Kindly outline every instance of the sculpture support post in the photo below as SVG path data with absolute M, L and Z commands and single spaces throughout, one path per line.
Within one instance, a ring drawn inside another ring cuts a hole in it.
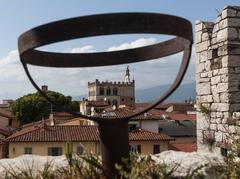
M 115 120 L 98 122 L 99 126 L 99 131 L 100 141 L 102 156 L 103 169 L 108 178 L 113 178 L 113 176 L 117 174 L 115 167 L 115 164 L 122 164 L 122 159 L 129 159 L 129 145 L 128 138 L 129 140 L 128 131 L 128 121 L 126 120 L 119 120 L 117 119 Z

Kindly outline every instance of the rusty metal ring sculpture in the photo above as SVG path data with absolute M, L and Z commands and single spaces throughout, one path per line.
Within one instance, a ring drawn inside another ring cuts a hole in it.
M 168 90 L 154 103 L 145 109 L 139 112 L 120 118 L 128 120 L 133 117 L 143 114 L 156 106 L 162 102 L 175 91 L 180 84 L 184 76 L 188 66 L 190 58 L 193 39 L 191 23 L 187 20 L 179 17 L 169 15 L 152 13 L 114 13 L 112 14 L 105 14 L 85 16 L 58 21 L 39 26 L 24 33 L 18 38 L 18 45 L 21 62 L 30 81 L 40 94 L 42 94 L 47 100 L 61 109 L 74 115 L 99 122 L 102 120 L 111 120 L 117 118 L 94 117 L 82 115 L 82 114 L 67 110 L 64 106 L 60 106 L 53 101 L 40 89 L 31 76 L 28 69 L 28 64 L 49 67 L 89 67 L 115 65 L 150 60 L 178 53 L 184 51 L 180 68 L 174 82 Z M 142 33 L 174 35 L 175 37 L 169 40 L 148 46 L 131 49 L 108 52 L 84 53 L 58 53 L 41 51 L 35 49 L 41 46 L 72 39 L 102 35 L 121 34 L 130 34 L 133 33 Z

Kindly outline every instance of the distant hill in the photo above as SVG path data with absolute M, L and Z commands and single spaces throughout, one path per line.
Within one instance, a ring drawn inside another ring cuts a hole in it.
M 147 102 L 155 100 L 159 98 L 170 86 L 171 85 L 161 85 L 155 87 L 144 89 L 136 90 L 136 102 Z M 181 84 L 179 88 L 167 99 L 167 102 L 183 101 L 190 98 L 195 99 L 195 90 L 196 92 L 195 82 L 191 83 Z M 73 97 L 74 100 L 82 100 L 82 98 L 86 98 L 88 96 L 86 95 L 83 95 L 79 96 Z
M 155 100 L 159 98 L 170 86 L 171 85 L 162 85 L 158 86 L 150 88 L 138 90 L 136 90 L 136 101 L 139 102 L 146 102 Z M 181 84 L 177 90 L 167 99 L 168 102 L 179 101 L 184 101 L 185 99 L 189 99 L 190 97 L 195 99 L 196 95 L 195 93 L 196 91 L 195 82 L 191 83 Z

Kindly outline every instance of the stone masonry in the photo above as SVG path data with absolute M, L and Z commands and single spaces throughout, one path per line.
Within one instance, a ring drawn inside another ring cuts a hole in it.
M 197 21 L 195 26 L 197 62 L 196 63 L 196 81 L 197 103 L 198 112 L 197 113 L 197 127 L 198 149 L 200 151 L 209 150 L 209 143 L 214 140 L 213 150 L 218 152 L 220 148 L 226 148 L 230 146 L 232 139 L 239 136 L 240 126 L 240 6 L 226 6 L 218 16 L 216 22 L 207 22 Z

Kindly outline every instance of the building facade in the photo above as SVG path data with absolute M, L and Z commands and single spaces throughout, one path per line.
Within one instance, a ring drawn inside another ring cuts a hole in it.
M 100 101 L 102 100 L 107 101 L 108 105 L 115 105 L 116 107 L 120 105 L 134 105 L 135 101 L 135 82 L 134 80 L 130 81 L 130 75 L 129 68 L 127 67 L 125 75 L 125 80 L 121 82 L 119 80 L 118 82 L 114 81 L 115 82 L 109 81 L 101 82 L 97 79 L 93 82 L 88 82 L 88 100 L 91 101 Z

